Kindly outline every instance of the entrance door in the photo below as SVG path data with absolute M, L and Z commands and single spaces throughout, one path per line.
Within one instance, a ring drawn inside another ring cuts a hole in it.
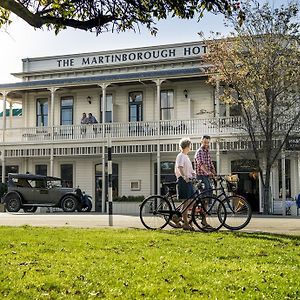
M 255 160 L 236 160 L 231 162 L 231 170 L 232 174 L 237 174 L 239 177 L 238 188 L 237 193 L 245 197 L 249 202 L 253 211 L 255 212 L 259 212 L 259 183 L 258 162 Z
M 103 210 L 102 203 L 102 163 L 95 165 L 95 211 L 102 212 L 106 212 L 106 205 Z M 112 180 L 113 198 L 119 197 L 118 196 L 118 164 L 113 163 L 112 166 Z M 105 183 L 106 197 L 105 202 L 109 201 L 108 200 L 108 174 L 107 165 L 106 163 L 105 170 Z

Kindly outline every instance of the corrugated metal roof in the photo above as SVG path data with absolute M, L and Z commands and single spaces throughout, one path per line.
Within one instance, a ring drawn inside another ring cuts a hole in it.
M 7 89 L 12 90 L 14 89 L 19 90 L 23 88 L 31 88 L 46 87 L 66 85 L 81 84 L 93 84 L 110 81 L 114 81 L 135 80 L 149 78 L 149 79 L 153 78 L 171 76 L 199 74 L 203 73 L 200 68 L 186 68 L 184 69 L 176 69 L 162 70 L 141 72 L 131 73 L 126 73 L 106 75 L 97 76 L 81 77 L 54 79 L 41 80 L 24 82 L 11 83 L 5 84 L 0 84 L 0 89 L 3 90 Z
M 20 108 L 15 108 L 13 109 L 12 110 L 12 115 L 15 116 L 22 116 L 22 109 Z M 10 114 L 10 109 L 6 109 L 6 116 L 9 116 Z M 0 113 L 0 117 L 4 116 L 3 115 L 3 111 L 1 112 Z

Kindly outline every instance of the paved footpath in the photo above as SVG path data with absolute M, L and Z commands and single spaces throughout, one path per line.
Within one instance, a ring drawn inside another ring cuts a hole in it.
M 0 226 L 19 226 L 26 225 L 37 226 L 60 227 L 94 228 L 98 228 L 109 227 L 109 219 L 108 215 L 96 213 L 43 213 L 45 214 L 37 213 L 33 214 L 27 213 L 0 213 Z M 296 217 L 288 216 L 272 216 L 254 215 L 249 225 L 241 231 L 248 232 L 263 232 L 283 234 L 298 235 L 300 236 L 300 216 Z M 113 215 L 113 228 L 144 228 L 140 221 L 139 217 L 137 216 Z

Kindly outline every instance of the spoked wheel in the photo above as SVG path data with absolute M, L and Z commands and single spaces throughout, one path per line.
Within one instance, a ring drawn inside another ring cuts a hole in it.
M 173 213 L 172 213 L 169 221 L 168 224 L 169 225 L 174 228 L 181 228 L 182 216 L 182 214 L 178 211 L 173 211 Z M 177 195 L 173 195 L 168 198 L 169 199 L 171 198 L 172 203 L 175 203 L 177 200 Z M 168 216 L 165 216 L 165 218 L 168 218 Z
M 150 196 L 143 201 L 140 207 L 140 218 L 143 225 L 148 229 L 161 229 L 165 227 L 168 223 L 170 219 L 171 215 L 171 205 L 169 201 L 165 198 L 161 196 Z
M 61 208 L 62 208 L 64 212 L 74 212 L 76 209 L 78 205 L 78 201 L 75 197 L 71 195 L 68 195 L 64 197 L 61 203 Z
M 252 215 L 252 210 L 250 205 L 247 200 L 243 197 L 238 195 L 234 196 L 230 196 L 224 199 L 223 202 L 225 206 L 227 214 L 226 222 L 224 223 L 224 227 L 230 230 L 238 230 L 243 228 L 248 225 L 251 219 Z
M 201 230 L 207 232 L 211 232 L 219 230 L 224 224 L 226 219 L 226 209 L 223 203 L 217 198 L 209 196 L 206 196 L 196 201 L 193 207 L 192 212 L 192 219 L 195 225 Z
M 4 203 L 5 207 L 8 212 L 18 212 L 20 210 L 21 206 L 21 201 L 20 196 L 16 193 L 11 193 L 5 197 L 5 201 Z

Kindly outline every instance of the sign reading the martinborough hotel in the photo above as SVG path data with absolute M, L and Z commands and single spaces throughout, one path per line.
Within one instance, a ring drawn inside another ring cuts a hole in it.
M 97 53 L 66 55 L 55 58 L 53 57 L 36 58 L 23 60 L 24 66 L 24 71 L 30 72 L 35 71 L 42 70 L 76 68 L 82 68 L 86 67 L 99 66 L 141 63 L 168 60 L 173 60 L 185 58 L 201 56 L 207 52 L 207 48 L 204 44 L 198 43 L 191 43 L 189 44 L 176 45 L 172 46 L 150 47 L 137 49 L 133 49 L 101 52 Z

